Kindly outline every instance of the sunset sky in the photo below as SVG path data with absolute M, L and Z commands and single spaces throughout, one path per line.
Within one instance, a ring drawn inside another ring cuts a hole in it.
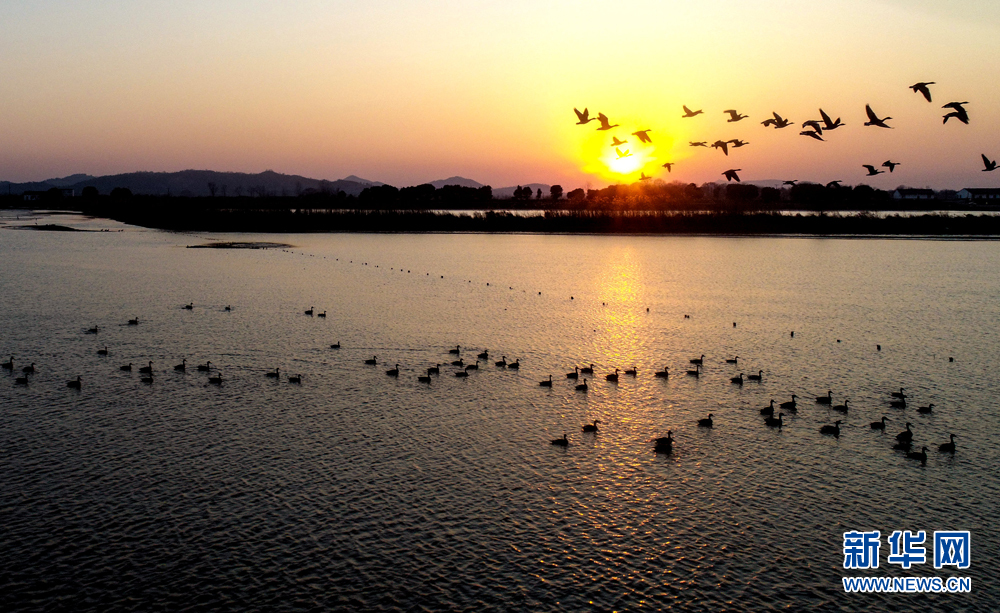
M 275 171 L 328 179 L 357 175 L 402 186 L 458 175 L 498 187 L 528 182 L 559 183 L 567 189 L 636 180 L 641 170 L 658 178 L 698 183 L 719 180 L 725 169 L 741 167 L 743 180 L 788 179 L 866 183 L 879 188 L 1000 186 L 1000 172 L 983 174 L 980 153 L 1000 159 L 1000 4 L 994 0 L 832 0 L 809 2 L 787 0 L 627 1 L 432 0 L 423 2 L 380 0 L 212 0 L 14 0 L 0 4 L 0 180 L 30 181 L 81 172 L 98 175 L 147 170 Z M 818 118 L 820 107 L 847 123 L 822 143 L 799 135 L 801 121 Z M 612 134 L 624 139 L 640 164 L 623 175 L 610 168 Z M 573 107 L 606 113 L 622 129 L 597 133 L 597 122 L 577 127 Z M 688 147 L 688 142 L 733 138 L 751 143 L 726 157 L 714 150 Z M 942 123 L 942 103 L 967 100 L 972 124 Z M 890 158 L 903 164 L 892 174 L 865 179 L 861 163 L 878 165 Z M 867 102 L 896 129 L 863 127 Z M 774 110 L 797 124 L 776 131 L 759 125 Z M 935 81 L 933 105 L 907 88 L 916 81 Z M 651 128 L 652 145 L 636 147 L 630 131 Z M 728 125 L 722 111 L 733 107 L 750 118 Z M 697 118 L 681 120 L 681 104 L 706 111 Z M 659 165 L 666 160 L 678 164 L 668 176 Z

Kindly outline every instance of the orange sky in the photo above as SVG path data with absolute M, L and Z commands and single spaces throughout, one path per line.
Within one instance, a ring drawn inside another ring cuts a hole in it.
M 639 172 L 690 182 L 715 181 L 727 168 L 742 168 L 743 179 L 841 180 L 891 189 L 901 184 L 941 188 L 998 185 L 1000 177 L 981 172 L 980 153 L 1000 158 L 1000 7 L 982 0 L 947 3 L 917 0 L 799 2 L 790 0 L 680 2 L 500 1 L 245 1 L 53 0 L 0 6 L 0 135 L 0 179 L 26 182 L 79 172 L 94 174 L 196 168 L 249 172 L 267 169 L 333 180 L 351 174 L 404 186 L 459 174 L 497 187 L 530 182 L 561 183 L 566 189 L 635 180 Z M 798 135 L 798 123 L 818 117 L 819 106 L 847 122 L 823 144 Z M 648 163 L 622 175 L 608 167 L 611 134 L 628 139 L 632 154 Z M 607 114 L 623 129 L 609 134 L 575 124 L 573 106 Z M 687 141 L 741 138 L 751 144 L 725 157 L 718 151 L 689 148 Z M 972 124 L 941 124 L 943 102 L 968 100 Z M 894 131 L 863 127 L 865 103 L 893 119 Z M 889 158 L 903 163 L 893 174 L 865 179 L 861 164 L 879 164 Z M 773 110 L 798 122 L 777 132 L 759 125 Z M 936 81 L 932 105 L 906 88 L 919 80 Z M 629 132 L 650 127 L 652 146 L 636 147 Z M 728 125 L 722 111 L 732 107 L 751 117 Z M 680 119 L 682 103 L 706 112 L 695 119 Z M 658 165 L 665 160 L 678 164 L 668 177 Z

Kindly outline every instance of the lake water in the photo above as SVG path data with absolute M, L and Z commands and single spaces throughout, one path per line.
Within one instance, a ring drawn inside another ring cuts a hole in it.
M 13 610 L 463 610 L 602 611 L 649 610 L 992 611 L 1000 601 L 998 531 L 1000 243 L 983 241 L 869 240 L 496 235 L 194 235 L 149 231 L 67 215 L 39 221 L 114 232 L 45 232 L 13 229 L 15 211 L 0 215 L 0 358 L 14 357 L 16 374 L 0 373 L 0 609 Z M 843 593 L 841 576 L 969 576 L 970 594 L 864 595 Z M 930 534 L 936 530 L 972 530 L 972 568 L 933 569 Z M 843 532 L 856 529 L 882 532 L 882 561 L 878 571 L 843 570 Z M 927 531 L 928 562 L 905 571 L 885 560 L 893 530 Z M 795 393 L 800 405 L 781 430 L 766 428 L 758 409 Z M 908 421 L 917 445 L 930 447 L 926 466 L 890 448 Z M 488 348 L 489 360 L 465 379 L 454 377 L 448 350 L 460 344 L 466 363 Z M 289 249 L 239 250 L 185 248 L 220 240 L 284 242 Z M 594 363 L 589 392 L 576 392 L 564 373 Z M 828 390 L 851 405 L 846 418 L 812 401 Z M 673 430 L 674 455 L 654 455 L 650 441 Z M 905 387 L 910 407 L 889 408 L 889 391 Z M 209 361 L 225 382 L 215 386 L 194 366 Z M 609 384 L 603 375 L 635 365 L 639 373 Z M 702 377 L 684 376 L 690 360 L 705 354 Z M 845 420 L 839 439 L 818 432 L 837 418 Z M 442 372 L 427 386 L 415 378 L 438 362 Z M 764 380 L 734 386 L 729 378 L 761 371 Z M 25 387 L 13 380 L 32 361 L 37 370 Z M 154 383 L 142 384 L 138 368 L 151 360 Z M 503 356 L 521 363 L 518 371 L 493 366 Z M 885 414 L 890 420 L 885 435 L 868 427 Z M 957 454 L 936 451 L 956 433 Z M 581 424 L 600 419 L 598 434 L 581 433 Z M 712 412 L 714 429 L 695 425 Z M 549 444 L 566 432 L 568 448 Z M 65 387 L 80 375 L 82 390 Z M 931 416 L 914 407 L 934 403 Z M 399 378 L 384 374 L 398 362 Z M 652 376 L 668 365 L 670 378 Z

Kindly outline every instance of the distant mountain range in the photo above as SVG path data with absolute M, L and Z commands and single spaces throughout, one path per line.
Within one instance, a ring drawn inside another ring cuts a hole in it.
M 258 195 L 293 196 L 314 191 L 340 191 L 355 196 L 367 187 L 385 185 L 381 182 L 369 180 L 352 175 L 340 180 L 329 181 L 268 171 L 254 174 L 210 171 L 206 170 L 187 170 L 176 172 L 140 172 L 102 176 L 78 174 L 36 182 L 16 183 L 0 180 L 0 193 L 20 194 L 30 191 L 46 191 L 52 188 L 74 189 L 78 197 L 85 187 L 94 187 L 104 196 L 116 188 L 126 188 L 135 194 L 184 196 L 195 197 L 212 195 L 213 189 L 216 196 Z M 462 177 L 454 176 L 449 178 L 429 182 L 436 188 L 451 185 L 478 188 L 484 184 Z M 516 186 L 493 188 L 494 198 L 511 198 Z M 544 195 L 548 196 L 549 184 L 527 184 L 534 192 L 541 188 Z

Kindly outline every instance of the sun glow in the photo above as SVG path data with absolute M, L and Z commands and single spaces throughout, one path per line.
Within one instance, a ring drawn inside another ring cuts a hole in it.
M 668 178 L 662 164 L 666 162 L 675 162 L 689 154 L 685 149 L 675 150 L 680 139 L 673 126 L 647 125 L 627 117 L 620 117 L 621 127 L 608 131 L 580 129 L 574 132 L 572 138 L 577 141 L 580 171 L 607 181 L 629 183 L 640 180 L 643 175 L 649 177 Z M 653 141 L 645 144 L 631 132 L 649 129 L 648 137 Z M 616 147 L 613 141 L 614 137 L 624 142 Z M 627 155 L 619 157 L 618 150 Z

